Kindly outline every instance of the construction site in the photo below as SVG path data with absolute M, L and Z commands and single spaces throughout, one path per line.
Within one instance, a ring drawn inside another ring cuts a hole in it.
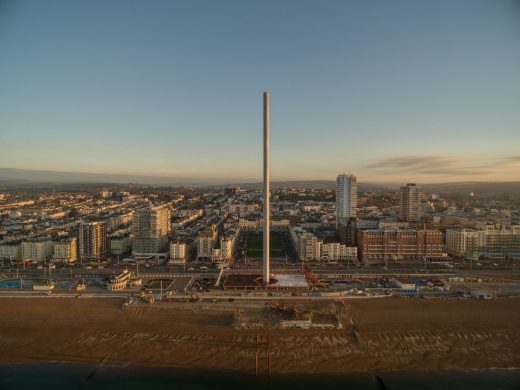
M 237 329 L 288 329 L 292 328 L 307 329 L 343 329 L 342 321 L 347 319 L 348 307 L 340 303 L 333 302 L 320 304 L 300 303 L 285 303 L 271 300 L 264 303 L 264 308 L 249 308 L 245 307 L 237 308 L 234 312 L 233 327 Z

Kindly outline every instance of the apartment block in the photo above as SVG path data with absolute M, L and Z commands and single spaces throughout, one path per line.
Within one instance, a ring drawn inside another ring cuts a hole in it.
M 139 209 L 133 214 L 132 229 L 133 236 L 132 241 L 132 251 L 135 256 L 151 256 L 162 252 L 168 244 L 168 234 L 170 230 L 169 213 L 169 205 L 164 205 L 156 206 Z
M 431 258 L 441 258 L 446 256 L 443 250 L 443 236 L 441 231 L 435 230 L 391 229 L 369 229 L 358 231 L 358 259 L 365 263 L 398 262 L 421 261 L 424 257 Z
M 54 249 L 53 262 L 74 262 L 78 260 L 78 239 L 75 237 L 71 237 L 69 238 L 65 238 L 54 242 Z
M 13 242 L 9 242 L 0 244 L 0 260 L 22 260 L 22 246 L 21 241 L 15 241 Z
M 105 255 L 108 251 L 107 242 L 107 232 L 106 223 L 103 221 L 98 221 L 96 222 L 84 222 L 80 225 L 78 234 L 79 238 L 79 257 L 81 261 L 86 260 L 96 260 Z
M 422 190 L 414 183 L 409 183 L 404 187 L 400 187 L 400 217 L 402 221 L 416 222 L 420 221 L 421 217 L 422 209 L 421 202 L 423 194 Z
M 341 224 L 345 224 L 351 218 L 355 218 L 357 209 L 357 178 L 353 175 L 342 174 L 337 176 L 336 181 L 336 228 Z
M 34 260 L 40 262 L 46 262 L 51 259 L 53 255 L 54 245 L 51 239 L 46 237 L 37 238 L 28 240 L 22 242 L 22 260 Z

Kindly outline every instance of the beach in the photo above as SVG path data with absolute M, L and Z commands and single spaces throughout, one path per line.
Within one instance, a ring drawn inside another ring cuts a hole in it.
M 0 298 L 0 340 L 5 352 L 0 357 L 0 364 L 30 364 L 42 362 L 69 362 L 104 365 L 238 370 L 242 372 L 263 375 L 268 372 L 267 350 L 270 352 L 270 370 L 272 375 L 302 373 L 306 374 L 454 370 L 520 367 L 520 300 L 477 301 L 471 300 L 373 299 L 348 300 L 342 303 L 341 319 L 344 329 L 313 330 L 293 329 L 262 329 L 258 332 L 254 329 L 237 329 L 233 327 L 234 311 L 240 308 L 241 302 L 228 303 L 226 309 L 194 303 L 179 305 L 160 303 L 153 305 L 139 304 L 124 312 L 121 308 L 123 301 L 118 299 L 52 298 Z M 323 302 L 319 305 L 341 305 Z

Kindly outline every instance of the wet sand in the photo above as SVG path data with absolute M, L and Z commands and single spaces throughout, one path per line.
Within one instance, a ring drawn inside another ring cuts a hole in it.
M 345 328 L 341 330 L 272 330 L 268 339 L 266 331 L 259 332 L 259 373 L 267 372 L 267 344 L 270 344 L 272 374 L 281 373 L 330 373 L 376 371 L 413 371 L 449 369 L 475 369 L 495 367 L 520 367 L 520 300 L 478 301 L 473 300 L 461 301 L 398 299 L 351 300 L 347 302 L 342 317 Z M 127 311 L 121 311 L 122 301 L 115 299 L 74 299 L 56 298 L 34 299 L 6 299 L 0 299 L 0 344 L 5 352 L 0 355 L 0 364 L 10 364 L 59 361 L 164 367 L 220 368 L 255 373 L 256 335 L 255 330 L 237 330 L 232 327 L 233 310 L 191 310 L 197 306 L 187 304 L 182 308 L 160 304 L 153 306 L 138 305 Z

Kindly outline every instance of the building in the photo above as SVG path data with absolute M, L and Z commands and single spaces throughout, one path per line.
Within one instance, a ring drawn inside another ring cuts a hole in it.
M 107 227 L 107 232 L 112 232 L 120 228 L 120 227 L 128 225 L 132 220 L 133 215 L 133 211 L 130 212 L 122 214 L 120 213 L 116 213 L 112 215 L 108 218 L 106 219 Z
M 212 258 L 212 263 L 226 263 L 230 261 L 232 257 L 235 240 L 237 236 L 236 232 L 234 230 L 230 230 L 224 234 L 220 238 L 220 246 L 218 256 L 218 258 Z
M 65 238 L 54 242 L 54 249 L 53 262 L 73 262 L 77 261 L 78 257 L 78 241 L 76 237 L 71 237 L 69 238 Z
M 175 215 L 172 224 L 172 230 L 181 229 L 190 223 L 197 220 L 198 218 L 202 217 L 204 213 L 204 209 L 199 209 L 197 210 L 183 210 L 180 215 Z
M 316 236 L 312 233 L 307 231 L 300 227 L 296 227 L 294 228 L 290 228 L 290 235 L 299 260 L 302 261 L 315 261 L 320 259 L 321 243 Z
M 485 233 L 486 241 L 486 256 L 499 258 L 506 257 L 520 257 L 520 225 L 515 224 L 509 225 L 497 223 L 498 224 L 487 224 L 482 227 Z
M 414 183 L 409 183 L 404 187 L 400 187 L 400 217 L 402 221 L 416 222 L 421 220 L 421 212 L 422 208 L 421 204 L 422 194 L 422 190 Z
M 458 229 L 446 229 L 446 250 L 449 255 L 457 257 L 465 257 L 470 256 L 474 253 L 485 251 L 486 241 L 486 236 L 485 231 L 468 228 L 462 228 Z
M 467 228 L 449 229 L 446 230 L 446 249 L 449 254 L 456 257 L 477 258 L 482 257 L 499 258 L 510 257 L 520 257 L 520 225 L 513 224 L 509 225 L 499 223 L 493 224 L 478 224 L 476 229 Z
M 237 214 L 240 216 L 246 216 L 252 214 L 258 213 L 260 207 L 256 204 L 246 204 L 242 203 L 240 204 L 233 204 L 229 205 L 229 212 L 232 214 Z
M 126 235 L 121 235 L 109 237 L 109 241 L 110 253 L 114 255 L 122 255 L 130 251 L 131 247 L 131 241 L 129 235 L 125 234 Z
M 21 241 L 14 241 L 12 242 L 8 242 L 0 244 L 0 260 L 22 260 L 22 246 Z
M 340 261 L 357 260 L 357 247 L 347 246 L 339 242 L 328 242 L 324 243 L 322 240 L 317 238 L 314 234 L 299 227 L 290 228 L 290 234 L 299 259 L 301 261 L 323 261 L 327 262 L 334 261 Z
M 109 198 L 113 196 L 113 192 L 106 190 L 102 190 L 104 191 L 100 191 L 100 196 L 103 198 Z
M 336 228 L 341 224 L 345 224 L 351 218 L 356 218 L 357 196 L 357 181 L 354 175 L 341 174 L 337 176 L 336 183 Z
M 120 291 L 126 289 L 130 282 L 132 275 L 128 270 L 124 270 L 123 272 L 111 278 L 110 280 L 107 284 L 107 290 L 110 291 Z
M 446 255 L 443 251 L 443 236 L 441 231 L 435 230 L 392 229 L 367 229 L 358 231 L 358 259 L 365 264 L 373 263 L 421 261 L 425 258 L 444 258 Z
M 187 256 L 188 252 L 188 247 L 187 243 L 178 241 L 174 241 L 170 243 L 170 263 L 175 264 L 184 264 L 186 261 Z
M 107 232 L 106 223 L 103 221 L 98 221 L 96 222 L 84 222 L 80 224 L 79 231 L 79 257 L 81 261 L 86 260 L 96 260 L 107 254 Z
M 263 226 L 264 222 L 263 219 L 257 218 L 250 219 L 248 218 L 239 218 L 239 229 L 247 231 L 263 231 Z M 275 219 L 277 220 L 270 219 L 270 231 L 283 231 L 290 227 L 290 219 Z
M 229 234 L 229 235 L 221 237 L 220 242 L 221 256 L 223 260 L 227 260 L 231 259 L 233 251 L 233 249 L 235 238 L 235 234 Z
M 240 191 L 240 187 L 238 186 L 234 187 L 226 187 L 224 190 L 224 194 L 227 195 L 235 195 L 239 193 Z
M 321 249 L 320 256 L 321 261 L 338 261 L 353 260 L 357 260 L 357 247 L 349 247 L 345 245 L 338 242 L 333 242 L 329 243 L 322 243 L 320 249 Z
M 210 260 L 213 256 L 213 250 L 217 242 L 217 238 L 218 234 L 215 225 L 211 225 L 201 230 L 198 235 L 196 243 L 197 249 L 197 258 L 200 260 Z
M 407 229 L 410 227 L 408 222 L 402 222 L 394 220 L 375 220 L 353 219 L 353 218 L 348 220 L 346 224 L 341 223 L 338 229 L 338 233 L 341 243 L 345 244 L 349 247 L 357 247 L 357 234 L 359 229 L 382 229 L 386 228 Z
M 170 230 L 170 225 L 169 220 L 170 216 L 168 204 L 163 205 L 143 208 L 136 211 L 133 216 L 132 227 L 133 238 L 132 239 L 132 251 L 135 256 L 151 256 L 161 253 L 167 245 L 168 241 L 168 234 Z
M 32 260 L 40 262 L 46 262 L 51 259 L 53 255 L 54 245 L 51 239 L 46 237 L 42 237 L 38 238 L 32 239 L 22 242 L 21 248 L 22 252 L 22 260 Z

